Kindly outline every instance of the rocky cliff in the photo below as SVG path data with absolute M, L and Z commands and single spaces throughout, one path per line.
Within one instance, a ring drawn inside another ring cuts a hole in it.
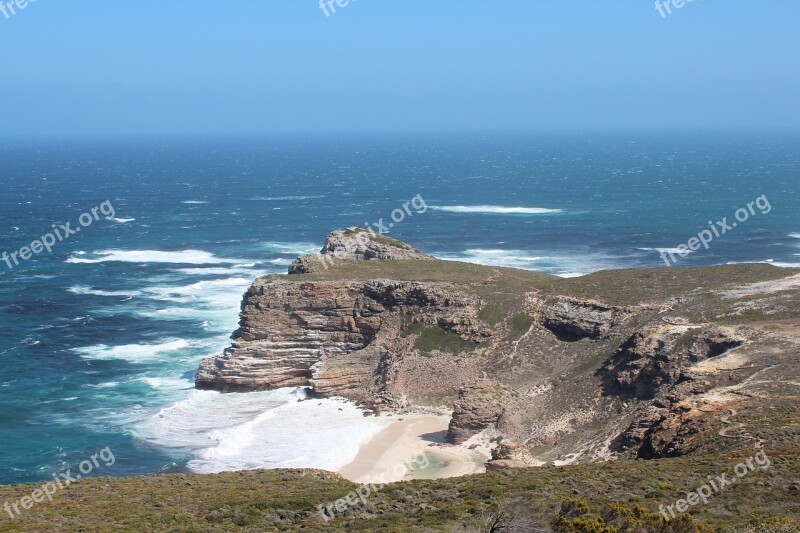
M 729 444 L 737 439 L 721 434 L 711 419 L 731 407 L 770 403 L 776 396 L 796 394 L 797 382 L 785 377 L 798 374 L 800 290 L 791 281 L 798 272 L 765 265 L 736 265 L 703 269 L 668 269 L 603 272 L 580 278 L 562 279 L 537 273 L 434 260 L 404 243 L 356 229 L 331 233 L 320 254 L 301 258 L 290 267 L 291 276 L 267 276 L 256 281 L 243 298 L 240 327 L 224 354 L 204 360 L 197 375 L 197 387 L 235 393 L 291 386 L 309 387 L 317 396 L 343 396 L 372 409 L 419 407 L 453 408 L 448 440 L 455 445 L 481 433 L 507 443 L 496 450 L 496 465 L 585 462 L 620 457 L 659 457 L 684 454 Z
M 399 260 L 422 260 L 431 258 L 407 244 L 363 228 L 351 227 L 344 230 L 338 230 L 329 234 L 323 247 L 319 253 L 302 256 L 293 262 L 289 268 L 289 274 L 303 274 L 324 271 L 340 261 Z

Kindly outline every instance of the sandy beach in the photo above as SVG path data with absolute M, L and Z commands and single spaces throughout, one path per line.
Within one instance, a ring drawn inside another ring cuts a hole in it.
M 400 417 L 362 446 L 354 460 L 340 469 L 339 473 L 348 480 L 359 483 L 386 482 L 394 482 L 411 479 L 435 479 L 461 476 L 485 471 L 484 463 L 489 459 L 484 449 L 473 450 L 460 446 L 452 446 L 443 444 L 446 435 L 450 417 L 445 415 L 436 416 L 428 415 L 407 415 Z

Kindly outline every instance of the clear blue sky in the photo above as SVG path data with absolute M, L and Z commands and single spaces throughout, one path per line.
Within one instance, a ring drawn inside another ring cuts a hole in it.
M 315 0 L 39 0 L 7 20 L 0 13 L 0 135 L 235 133 L 302 131 L 591 129 L 796 129 L 800 124 L 800 0 L 695 0 L 663 19 L 649 0 L 355 0 L 327 18 Z

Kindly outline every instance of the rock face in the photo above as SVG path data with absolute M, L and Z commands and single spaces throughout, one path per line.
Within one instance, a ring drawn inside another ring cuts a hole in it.
M 338 230 L 329 234 L 320 253 L 303 256 L 299 258 L 290 265 L 288 274 L 301 274 L 319 272 L 326 270 L 339 261 L 398 260 L 433 259 L 407 244 L 363 228 L 351 227 L 344 230 Z
M 504 440 L 499 443 L 497 447 L 492 450 L 491 461 L 486 464 L 487 471 L 493 471 L 512 468 L 528 468 L 542 465 L 542 461 L 537 461 L 531 454 L 526 446 L 522 444 Z
M 454 408 L 446 441 L 459 445 L 482 431 L 518 444 L 499 447 L 492 463 L 500 467 L 627 457 L 651 458 L 683 454 L 720 445 L 706 418 L 734 395 L 747 398 L 796 397 L 795 382 L 785 377 L 800 375 L 800 293 L 793 284 L 773 282 L 777 294 L 746 293 L 741 301 L 718 290 L 730 287 L 729 277 L 742 284 L 781 277 L 768 265 L 742 265 L 704 269 L 668 269 L 606 273 L 579 279 L 561 279 L 531 272 L 434 260 L 405 244 L 355 227 L 330 234 L 321 253 L 299 258 L 289 270 L 295 275 L 268 276 L 255 281 L 243 298 L 239 328 L 225 353 L 201 361 L 196 387 L 234 393 L 286 387 L 310 387 L 317 396 L 341 396 L 375 409 L 409 407 Z M 745 327 L 745 316 L 757 315 L 769 326 Z M 596 287 L 601 297 L 583 298 L 589 287 Z M 409 261 L 388 265 L 384 274 L 380 261 Z
M 597 339 L 607 335 L 614 328 L 618 326 L 629 317 L 630 313 L 623 308 L 608 306 L 596 301 L 581 300 L 569 297 L 558 297 L 556 301 L 543 307 L 541 314 L 541 324 L 562 341 L 572 342 L 586 338 Z
M 268 278 L 259 279 L 245 295 L 239 328 L 230 347 L 221 356 L 204 359 L 196 378 L 197 388 L 236 392 L 254 391 L 291 386 L 310 386 L 321 396 L 341 395 L 369 405 L 387 399 L 388 387 L 398 369 L 398 359 L 412 351 L 411 339 L 400 337 L 401 327 L 415 321 L 472 339 L 480 339 L 482 334 L 476 317 L 480 306 L 480 299 L 459 292 L 449 283 L 396 282 L 384 280 L 361 282 L 296 282 L 292 279 Z
M 477 434 L 496 425 L 504 413 L 507 403 L 503 388 L 499 384 L 484 380 L 464 388 L 460 391 L 458 400 L 454 403 L 454 412 L 448 429 L 447 442 L 454 444 L 460 444 Z
M 680 382 L 685 371 L 692 365 L 706 359 L 720 355 L 731 349 L 742 345 L 745 339 L 728 328 L 713 327 L 701 328 L 691 328 L 687 326 L 662 325 L 637 332 L 625 341 L 605 364 L 601 372 L 605 377 L 605 387 L 606 393 L 646 400 L 653 399 L 662 386 Z

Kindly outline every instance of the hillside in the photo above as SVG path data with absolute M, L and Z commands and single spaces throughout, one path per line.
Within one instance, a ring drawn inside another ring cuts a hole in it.
M 83 480 L 58 493 L 52 503 L 40 503 L 15 521 L 0 518 L 0 531 L 498 531 L 706 531 L 705 526 L 733 532 L 755 525 L 753 531 L 796 531 L 800 521 L 800 407 L 800 270 L 780 269 L 766 264 L 606 271 L 569 280 L 529 271 L 436 260 L 392 239 L 353 229 L 332 234 L 321 253 L 298 259 L 287 274 L 258 278 L 244 297 L 239 328 L 225 353 L 203 361 L 197 376 L 198 388 L 243 393 L 279 387 L 308 387 L 313 395 L 347 397 L 372 412 L 406 413 L 431 407 L 453 413 L 446 439 L 455 447 L 481 438 L 495 448 L 486 474 L 443 480 L 417 480 L 385 486 L 327 519 L 318 508 L 364 489 L 330 472 L 293 470 Z M 750 468 L 730 486 L 691 506 L 692 517 L 662 522 L 663 509 L 744 463 Z M 36 486 L 0 487 L 0 500 L 19 501 Z

